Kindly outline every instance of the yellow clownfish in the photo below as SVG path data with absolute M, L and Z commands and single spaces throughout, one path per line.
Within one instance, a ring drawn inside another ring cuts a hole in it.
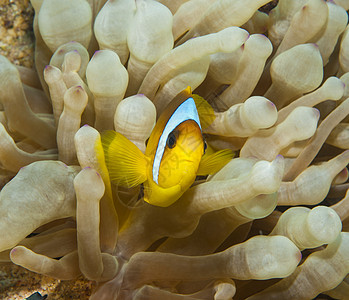
M 177 201 L 180 197 L 193 183 L 197 175 L 205 175 L 217 172 L 221 168 L 233 157 L 233 152 L 229 150 L 222 150 L 210 155 L 205 154 L 205 143 L 202 133 L 201 124 L 209 125 L 214 119 L 214 112 L 210 105 L 200 96 L 192 95 L 190 86 L 174 98 L 159 118 L 149 138 L 146 149 L 144 154 L 130 141 L 120 133 L 113 131 L 108 131 L 102 134 L 102 143 L 105 154 L 106 163 L 112 182 L 122 187 L 133 187 L 144 183 L 144 200 L 153 205 L 166 207 Z

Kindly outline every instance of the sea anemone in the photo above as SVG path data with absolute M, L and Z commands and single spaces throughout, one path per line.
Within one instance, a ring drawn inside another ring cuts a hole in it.
M 1 176 L 0 209 L 0 262 L 11 262 L 38 273 L 64 280 L 74 279 L 81 275 L 97 284 L 89 299 L 311 299 L 322 293 L 338 299 L 347 299 L 349 292 L 349 205 L 347 165 L 349 161 L 349 97 L 349 35 L 348 18 L 349 0 L 301 0 L 295 1 L 243 0 L 119 0 L 97 1 L 75 0 L 31 0 L 35 10 L 34 30 L 36 39 L 35 58 L 36 71 L 13 66 L 6 57 L 0 56 L 0 101 L 3 109 L 0 114 L 0 172 Z M 236 152 L 236 157 L 215 174 L 198 178 L 179 200 L 168 207 L 153 206 L 143 201 L 142 187 L 126 188 L 111 183 L 102 148 L 101 132 L 112 129 L 123 134 L 143 152 L 157 118 L 171 100 L 188 86 L 207 100 L 215 110 L 215 120 L 203 132 L 210 151 L 228 148 Z

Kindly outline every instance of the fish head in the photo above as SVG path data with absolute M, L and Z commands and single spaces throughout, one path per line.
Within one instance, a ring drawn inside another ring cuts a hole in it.
M 156 183 L 152 178 L 144 183 L 144 200 L 151 204 L 165 207 L 171 205 L 194 183 L 201 158 L 204 152 L 204 142 L 200 128 L 196 122 L 192 120 L 188 120 L 183 122 L 170 132 L 167 138 L 165 148 L 160 163 L 158 175 Z M 152 176 L 153 174 L 148 175 Z
M 162 188 L 168 188 L 178 184 L 181 185 L 181 190 L 183 191 L 187 190 L 194 181 L 196 176 L 200 161 L 204 152 L 204 142 L 199 124 L 192 120 L 188 120 L 179 124 L 168 136 L 165 149 L 161 161 L 159 170 L 158 183 Z
M 157 206 L 163 207 L 167 207 L 176 202 L 183 193 L 179 184 L 168 188 L 163 188 L 156 183 L 152 180 L 150 179 L 144 183 L 144 201 L 148 202 L 150 204 Z
M 176 96 L 159 118 L 148 142 L 147 148 L 145 153 L 150 159 L 148 174 L 148 180 L 144 183 L 145 191 L 145 195 L 144 200 L 152 204 L 157 203 L 172 203 L 180 198 L 180 197 L 192 184 L 195 180 L 197 171 L 204 151 L 204 142 L 198 113 L 195 102 L 189 89 L 186 89 Z

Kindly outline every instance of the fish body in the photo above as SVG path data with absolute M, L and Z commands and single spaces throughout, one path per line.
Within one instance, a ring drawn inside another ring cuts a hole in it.
M 149 138 L 146 149 L 144 154 L 130 141 L 121 134 L 114 131 L 108 131 L 102 134 L 102 143 L 105 154 L 107 168 L 112 182 L 125 187 L 133 187 L 144 183 L 144 200 L 153 205 L 165 207 L 173 204 L 193 183 L 198 173 L 210 173 L 224 166 L 233 156 L 232 151 L 228 150 L 219 151 L 212 155 L 210 159 L 205 160 L 208 164 L 200 166 L 205 150 L 205 142 L 203 137 L 201 124 L 203 118 L 199 117 L 198 106 L 203 110 L 202 116 L 206 114 L 206 120 L 212 117 L 213 111 L 203 99 L 192 95 L 189 87 L 176 96 L 160 116 Z

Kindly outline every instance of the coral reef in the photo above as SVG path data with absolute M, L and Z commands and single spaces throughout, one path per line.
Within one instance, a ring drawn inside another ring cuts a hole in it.
M 349 100 L 348 17 L 349 1 L 343 0 L 280 0 L 271 7 L 268 0 L 218 0 L 214 1 L 186 0 L 31 0 L 35 10 L 34 30 L 36 39 L 35 56 L 36 70 L 14 67 L 5 56 L 0 56 L 0 136 L 0 263 L 13 263 L 37 273 L 64 280 L 75 279 L 81 275 L 97 284 L 89 299 L 312 299 L 321 293 L 338 299 L 348 299 L 349 245 L 348 144 Z M 236 152 L 236 156 L 216 174 L 200 178 L 170 207 L 153 206 L 143 201 L 143 187 L 126 188 L 111 184 L 102 149 L 101 135 L 104 130 L 112 129 L 123 134 L 143 152 L 157 118 L 171 100 L 188 85 L 198 94 L 206 98 L 214 109 L 216 118 L 203 132 L 210 151 L 229 148 Z
M 5 56 L 17 65 L 24 66 L 29 68 L 33 67 L 34 62 L 33 58 L 34 56 L 34 37 L 32 25 L 34 11 L 29 0 L 0 0 L 0 54 Z

